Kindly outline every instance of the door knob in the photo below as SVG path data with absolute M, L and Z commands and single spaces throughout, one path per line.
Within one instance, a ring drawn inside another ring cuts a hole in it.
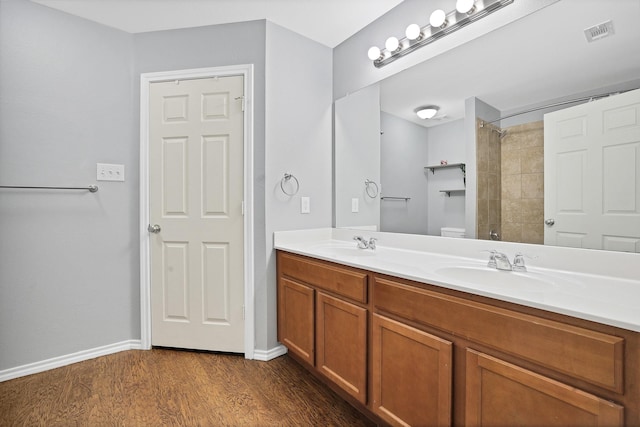
M 161 231 L 161 227 L 157 224 L 153 225 L 149 225 L 148 227 L 148 231 L 151 233 L 158 233 Z
M 550 219 L 548 219 L 543 222 L 548 226 L 553 226 L 555 224 L 555 220 L 552 218 Z

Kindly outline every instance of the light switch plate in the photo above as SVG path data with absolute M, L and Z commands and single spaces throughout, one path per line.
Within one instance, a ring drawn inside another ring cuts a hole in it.
M 310 197 L 301 197 L 301 212 L 302 214 L 306 214 L 310 213 Z
M 352 206 L 351 211 L 352 213 L 356 213 L 359 212 L 359 199 L 357 198 L 352 198 Z
M 125 170 L 124 165 L 118 164 L 109 164 L 97 163 L 97 181 L 125 181 Z

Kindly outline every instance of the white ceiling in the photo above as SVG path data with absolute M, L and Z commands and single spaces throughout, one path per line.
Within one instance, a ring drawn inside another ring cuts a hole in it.
M 399 4 L 403 0 L 125 0 L 31 0 L 37 3 L 60 10 L 115 28 L 131 33 L 135 33 L 182 28 L 265 19 L 298 33 L 327 46 L 333 48 Z

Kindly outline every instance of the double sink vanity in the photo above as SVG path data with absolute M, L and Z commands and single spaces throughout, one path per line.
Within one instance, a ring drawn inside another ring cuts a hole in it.
M 278 340 L 288 348 L 290 355 L 365 414 L 380 423 L 395 425 L 433 425 L 640 426 L 640 267 L 636 255 L 495 242 L 336 229 L 275 232 L 278 290 Z

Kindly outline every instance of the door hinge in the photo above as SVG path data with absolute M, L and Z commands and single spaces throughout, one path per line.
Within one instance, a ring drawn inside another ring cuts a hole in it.
M 245 314 L 245 307 L 243 304 L 242 308 L 243 314 L 243 320 L 244 320 L 246 319 Z
M 244 216 L 245 212 L 245 205 L 244 201 L 241 201 L 241 215 Z
M 242 108 L 241 106 L 243 113 L 245 110 L 245 97 L 243 96 L 238 96 L 240 97 L 236 97 L 235 100 L 241 100 L 242 102 Z

